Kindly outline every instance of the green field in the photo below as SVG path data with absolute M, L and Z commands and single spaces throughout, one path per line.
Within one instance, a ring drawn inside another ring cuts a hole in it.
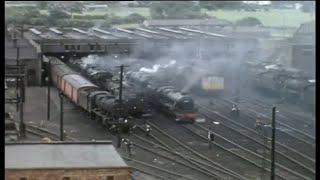
M 124 17 L 129 15 L 133 13 L 138 13 L 146 17 L 150 17 L 150 15 L 149 8 L 136 8 L 118 7 L 111 7 L 113 8 L 108 8 L 96 10 L 83 11 L 80 15 L 80 13 L 74 13 L 74 15 L 78 15 L 82 16 L 89 15 L 101 15 L 108 14 L 108 15 L 112 14 L 116 16 Z M 40 13 L 48 15 L 50 13 L 46 10 L 40 10 Z
M 267 11 L 247 12 L 243 11 L 225 10 L 211 11 L 201 10 L 207 13 L 208 15 L 223 19 L 230 20 L 228 21 L 234 22 L 245 17 L 255 17 L 259 19 L 265 26 L 285 26 L 298 27 L 302 23 L 310 21 L 311 17 L 309 13 L 305 13 L 298 10 L 273 10 Z M 138 13 L 150 19 L 150 13 L 149 8 L 139 8 L 117 7 L 111 7 L 113 8 L 108 8 L 97 10 L 85 11 L 81 14 L 76 13 L 73 15 L 102 15 L 106 14 L 110 15 L 112 14 L 116 16 L 124 17 L 129 15 L 133 13 Z M 48 12 L 44 10 L 40 10 L 41 14 L 48 14 Z M 314 20 L 314 17 L 311 19 Z
M 140 27 L 140 24 L 122 24 L 120 25 L 115 25 L 112 27 L 117 28 L 135 28 Z
M 289 26 L 298 27 L 300 24 L 311 20 L 310 14 L 308 13 L 301 12 L 300 10 L 279 10 L 261 11 L 253 12 L 235 11 L 221 10 L 219 11 L 207 11 L 207 12 L 210 16 L 214 16 L 218 18 L 229 20 L 229 21 L 234 22 L 245 17 L 255 17 L 259 19 L 265 26 Z
M 118 7 L 114 7 L 110 8 L 107 8 L 98 10 L 90 11 L 85 11 L 81 14 L 74 13 L 76 14 L 74 15 L 100 15 L 109 14 L 107 15 L 113 14 L 116 16 L 124 17 L 129 15 L 133 13 L 137 13 L 141 14 L 141 15 L 146 17 L 150 17 L 150 15 L 149 8 L 136 8 Z

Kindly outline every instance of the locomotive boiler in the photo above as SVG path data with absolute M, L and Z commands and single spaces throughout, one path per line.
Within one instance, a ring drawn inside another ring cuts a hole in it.
M 174 119 L 177 122 L 195 122 L 199 120 L 198 115 L 195 111 L 193 99 L 187 95 L 176 90 L 171 86 L 165 86 L 162 84 L 157 82 L 155 77 L 149 74 L 140 72 L 127 72 L 126 77 L 127 81 L 138 86 L 137 89 L 140 89 L 140 92 L 144 95 L 148 102 L 161 111 L 164 112 Z
M 77 61 L 73 60 L 75 61 L 71 61 L 72 66 L 76 69 L 82 72 L 83 75 L 89 79 L 94 83 L 98 85 L 98 87 L 104 90 L 109 92 L 113 95 L 118 99 L 120 88 L 120 84 L 119 86 L 120 81 L 118 77 L 114 76 L 109 72 L 101 69 L 91 64 L 86 64 L 81 61 Z M 122 95 L 123 102 L 126 102 L 128 110 L 128 112 L 132 117 L 139 118 L 144 114 L 144 100 L 137 96 L 136 95 L 131 89 L 127 88 L 125 84 L 127 83 L 123 82 Z

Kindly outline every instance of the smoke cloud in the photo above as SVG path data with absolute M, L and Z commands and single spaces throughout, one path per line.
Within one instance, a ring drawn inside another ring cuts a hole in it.
M 255 54 L 254 58 L 262 57 L 262 51 L 258 51 L 259 47 L 257 41 L 247 41 L 235 40 L 231 42 L 222 39 L 218 39 L 212 42 L 200 42 L 196 41 L 192 42 L 184 43 L 177 42 L 165 47 L 164 46 L 158 47 L 152 43 L 142 43 L 138 46 L 134 46 L 130 51 L 130 56 L 125 56 L 117 54 L 112 54 L 105 56 L 90 55 L 81 59 L 84 63 L 93 64 L 102 69 L 112 72 L 114 75 L 119 73 L 119 66 L 122 64 L 127 65 L 124 71 L 137 71 L 151 74 L 160 82 L 164 82 L 175 86 L 182 91 L 187 92 L 194 86 L 201 81 L 201 78 L 205 76 L 220 76 L 225 78 L 226 88 L 235 89 L 240 86 L 242 81 L 244 81 L 247 77 L 241 74 L 242 63 L 247 60 L 253 54 Z

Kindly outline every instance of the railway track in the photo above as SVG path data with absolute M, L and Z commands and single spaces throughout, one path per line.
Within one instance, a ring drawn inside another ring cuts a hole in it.
M 193 178 L 190 178 L 182 174 L 181 174 L 158 167 L 151 164 L 136 160 L 136 159 L 131 158 L 127 157 L 122 157 L 127 161 L 129 165 L 131 164 L 132 169 L 134 169 L 137 171 L 144 172 L 142 173 L 148 174 L 157 178 L 162 179 L 169 180 L 184 179 L 189 180 L 193 180 Z
M 214 131 L 222 136 L 231 140 L 233 139 L 233 143 L 239 144 L 240 147 L 246 147 L 249 152 L 256 153 L 258 157 L 265 156 L 270 157 L 270 151 L 271 149 L 269 143 L 271 139 L 266 136 L 267 135 L 257 133 L 257 132 L 239 123 L 239 122 L 217 113 L 205 107 L 200 105 L 199 108 L 199 112 L 205 115 L 208 120 L 212 121 L 216 121 L 219 119 L 220 123 L 219 127 L 214 129 Z M 314 159 L 308 157 L 303 154 L 296 151 L 280 143 L 276 143 L 276 158 L 281 165 L 277 165 L 283 169 L 299 176 L 305 177 L 299 173 L 305 174 L 309 176 L 314 177 L 314 163 L 315 165 Z M 206 124 L 203 126 L 212 127 L 212 124 Z M 269 158 L 265 161 L 270 163 Z
M 231 172 L 225 168 L 221 166 L 216 166 L 216 163 L 212 162 L 207 162 L 206 158 L 200 154 L 196 154 L 198 153 L 193 151 L 188 153 L 188 147 L 185 147 L 186 149 L 181 152 L 176 150 L 177 146 L 180 149 L 184 148 L 185 145 L 178 141 L 178 142 L 174 139 L 168 144 L 169 137 L 164 142 L 163 139 L 169 136 L 163 134 L 161 130 L 153 126 L 155 129 L 152 130 L 152 134 L 147 139 L 140 136 L 135 133 L 131 136 L 131 140 L 134 136 L 134 138 L 141 142 L 147 143 L 153 147 L 157 147 L 157 152 L 164 151 L 168 153 L 173 154 L 178 158 L 183 160 L 185 165 L 187 164 L 197 171 L 208 177 L 200 179 L 245 179 L 245 178 Z M 144 133 L 142 128 L 139 130 Z M 175 143 L 174 148 L 171 146 Z M 170 154 L 166 154 L 167 158 Z
M 53 132 L 48 129 L 40 127 L 30 124 L 25 123 L 26 127 L 26 131 L 31 134 L 38 136 L 42 138 L 47 137 L 51 139 L 51 140 L 60 141 L 60 135 L 57 134 Z M 65 136 L 64 139 L 68 141 L 76 141 L 78 140 L 69 136 Z M 17 120 L 11 120 L 15 122 L 15 123 L 19 123 L 19 121 Z
M 295 131 L 295 133 L 305 136 L 310 139 L 314 144 L 315 138 L 315 125 L 313 121 L 312 122 L 311 117 L 307 117 L 302 115 L 296 114 L 298 113 L 289 112 L 280 107 L 281 108 L 276 108 L 280 111 L 277 114 L 278 120 L 278 124 L 287 128 Z M 256 107 L 259 107 L 259 109 L 264 110 L 270 111 L 270 109 L 272 106 L 271 104 L 267 104 L 257 99 L 250 98 L 246 98 L 242 100 L 241 104 L 247 105 L 249 107 L 256 109 Z
M 216 143 L 212 150 L 208 150 L 208 143 L 205 135 L 200 135 L 189 129 L 181 128 L 185 125 L 179 126 L 171 121 L 170 126 L 175 127 L 174 129 L 166 127 L 163 127 L 163 124 L 168 124 L 163 121 L 159 124 L 159 121 L 155 121 L 157 125 L 150 123 L 152 127 L 157 129 L 159 132 L 156 132 L 152 131 L 152 133 L 164 133 L 168 134 L 167 138 L 163 137 L 166 144 L 170 143 L 177 151 L 182 153 L 186 151 L 186 149 L 191 150 L 196 150 L 196 153 L 204 156 L 206 160 L 212 162 L 212 161 L 222 167 L 227 167 L 233 172 L 240 175 L 245 177 L 245 179 L 250 179 L 254 178 L 259 177 L 266 180 L 269 176 L 268 170 L 261 167 L 251 160 L 247 159 L 239 154 L 235 153 L 227 147 L 222 146 Z M 180 143 L 184 142 L 183 145 L 187 146 L 182 149 L 181 146 L 176 145 L 171 142 L 166 142 L 170 138 L 172 138 L 172 133 Z M 280 179 L 287 179 L 287 177 L 277 173 L 277 177 Z M 158 137 L 163 136 L 163 135 L 155 135 Z M 161 129 L 167 132 L 161 132 Z M 300 179 L 305 179 L 303 178 L 297 178 Z M 186 154 L 187 156 L 191 154 Z
M 160 145 L 150 141 L 139 135 L 136 131 L 134 134 L 129 137 L 133 144 L 135 148 L 140 150 L 137 152 L 144 153 L 141 155 L 135 155 L 135 157 L 142 157 L 144 161 L 149 161 L 156 164 L 162 168 L 176 172 L 180 172 L 180 174 L 184 174 L 191 178 L 198 179 L 223 179 L 216 175 L 210 171 L 206 171 L 198 167 L 197 164 L 188 159 L 180 154 Z M 149 138 L 153 139 L 151 136 Z M 146 154 L 151 154 L 147 156 Z
M 190 180 L 195 178 L 190 178 L 182 174 L 156 167 L 150 164 L 126 157 L 122 157 L 125 159 L 136 163 L 134 163 L 132 168 L 134 169 L 158 178 L 161 179 L 190 179 Z M 47 129 L 33 125 L 29 124 L 26 124 L 26 131 L 31 134 L 41 137 L 41 138 L 46 137 L 50 138 L 51 140 L 58 141 L 60 140 L 60 136 L 57 134 Z M 72 141 L 78 141 L 77 139 L 67 136 L 66 135 L 65 140 Z M 17 123 L 20 121 L 14 120 L 13 121 Z M 144 168 L 140 167 L 143 166 Z M 137 146 L 137 144 L 134 145 Z M 163 175 L 167 174 L 166 175 L 166 176 Z M 144 167 L 149 167 L 147 168 Z
M 277 138 L 278 141 L 287 146 L 297 150 L 299 152 L 306 155 L 313 159 L 315 159 L 315 149 L 314 140 L 312 140 L 306 136 L 300 136 L 297 129 L 287 126 L 278 125 L 276 130 Z M 239 119 L 237 120 L 248 127 L 252 127 L 255 121 L 257 116 L 259 115 L 264 118 L 264 122 L 265 121 L 269 124 L 271 124 L 271 119 L 264 114 L 262 114 L 252 109 L 244 108 L 242 108 L 241 114 Z M 226 108 L 228 106 L 226 103 L 232 104 L 235 103 L 229 100 L 226 102 L 222 100 L 220 100 L 221 104 L 224 104 Z M 227 114 L 229 113 L 225 111 L 227 109 L 225 108 L 220 110 Z M 278 122 L 282 124 L 284 123 Z

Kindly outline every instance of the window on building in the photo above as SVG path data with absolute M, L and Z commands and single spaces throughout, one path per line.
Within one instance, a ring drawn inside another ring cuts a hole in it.
M 93 51 L 94 49 L 94 45 L 90 45 L 90 51 Z
M 74 51 L 75 49 L 75 45 L 71 45 L 71 51 Z
M 302 53 L 304 55 L 312 55 L 312 53 L 313 55 L 312 50 L 303 50 Z
M 63 177 L 63 179 L 61 180 L 71 180 L 71 178 L 69 177 Z
M 96 45 L 96 50 L 99 51 L 101 50 L 101 48 L 99 44 Z
M 114 180 L 114 176 L 107 176 L 107 179 L 105 180 Z
M 77 45 L 77 49 L 79 52 L 80 48 L 80 45 Z
M 69 50 L 69 46 L 67 45 L 65 45 L 65 50 L 68 51 Z

